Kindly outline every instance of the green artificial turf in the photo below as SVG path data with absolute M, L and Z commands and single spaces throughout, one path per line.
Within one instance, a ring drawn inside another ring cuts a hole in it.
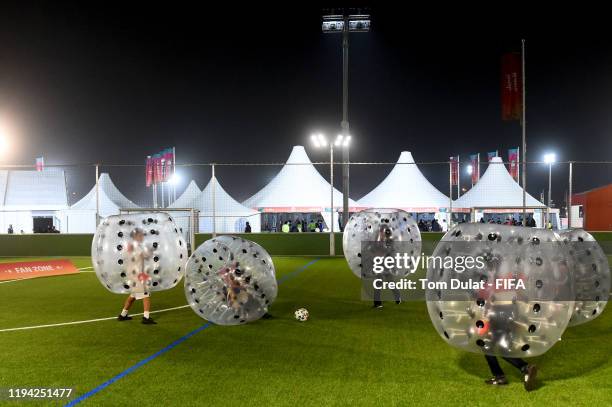
M 502 361 L 512 383 L 504 388 L 490 388 L 482 382 L 489 374 L 484 357 L 454 349 L 445 343 L 434 330 L 423 302 L 388 303 L 380 310 L 370 309 L 371 303 L 360 301 L 360 282 L 349 270 L 343 258 L 322 258 L 300 272 L 295 272 L 316 258 L 310 257 L 274 257 L 278 278 L 293 273 L 279 286 L 279 295 L 271 310 L 274 318 L 236 327 L 210 326 L 84 401 L 82 405 L 292 406 L 357 405 L 557 406 L 561 405 L 612 406 L 612 369 L 610 362 L 612 335 L 612 311 L 608 310 L 591 323 L 568 329 L 562 340 L 544 355 L 533 359 L 540 368 L 540 387 L 531 393 L 524 392 L 517 372 Z M 206 323 L 188 308 L 153 315 L 159 324 L 145 327 L 136 319 L 128 322 L 102 321 L 79 325 L 0 333 L 0 387 L 74 387 L 77 395 L 85 393 Z M 108 317 L 118 314 L 124 297 L 110 293 L 101 286 L 92 272 L 77 275 L 43 278 L 0 284 L 0 329 Z M 180 286 L 172 290 L 155 294 L 152 299 L 154 310 L 185 305 L 185 297 Z M 304 306 L 310 311 L 311 320 L 302 324 L 293 319 L 293 310 Z M 90 266 L 88 258 L 74 258 L 79 267 Z M 37 405 L 43 402 L 3 402 L 8 405 Z M 141 312 L 137 302 L 134 312 Z

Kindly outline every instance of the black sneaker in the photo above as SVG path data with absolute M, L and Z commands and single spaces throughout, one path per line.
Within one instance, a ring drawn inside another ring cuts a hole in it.
M 486 384 L 498 386 L 501 385 L 507 385 L 508 383 L 508 381 L 505 376 L 495 376 L 485 381 Z
M 383 306 L 382 302 L 374 302 L 374 306 L 373 304 L 372 308 L 377 309 L 383 308 Z
M 532 391 L 535 387 L 535 383 L 537 375 L 537 367 L 534 365 L 529 365 L 525 368 L 524 375 L 524 387 L 527 392 Z
M 267 313 L 266 313 L 261 317 L 264 319 L 271 319 L 274 317 L 271 314 Z
M 158 324 L 151 318 L 147 318 L 143 317 L 142 320 L 142 324 Z
M 123 316 L 120 314 L 117 318 L 118 321 L 123 321 L 132 320 L 132 317 L 128 315 L 124 316 Z
M 399 305 L 400 303 L 401 305 L 402 300 L 400 299 L 396 300 L 395 303 Z

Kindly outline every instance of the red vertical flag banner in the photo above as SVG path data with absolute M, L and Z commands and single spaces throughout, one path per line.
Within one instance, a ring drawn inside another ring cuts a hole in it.
M 509 171 L 510 173 L 513 178 L 517 181 L 518 181 L 519 177 L 519 147 L 512 149 L 508 149 Z
M 451 185 L 456 186 L 454 185 L 458 185 L 458 178 L 459 166 L 458 157 L 449 157 L 449 159 L 451 163 Z
M 492 159 L 493 158 L 498 156 L 498 151 L 494 151 L 492 152 L 488 152 L 487 155 L 488 161 L 489 163 Z
M 146 186 L 149 187 L 153 184 L 153 165 L 151 156 L 147 156 L 146 163 Z
M 174 157 L 173 150 L 172 148 L 168 148 L 163 151 L 164 165 L 165 165 L 164 174 L 164 181 L 169 181 L 173 174 L 174 165 Z
M 479 154 L 473 154 L 471 155 L 470 156 L 470 164 L 472 168 L 472 172 L 471 176 L 472 178 L 472 184 L 476 184 L 478 181 L 480 177 L 479 171 L 480 169 L 480 165 Z
M 501 91 L 502 113 L 502 119 L 506 121 L 521 120 L 522 104 L 522 80 L 521 57 L 520 53 L 507 53 L 502 56 L 501 65 Z

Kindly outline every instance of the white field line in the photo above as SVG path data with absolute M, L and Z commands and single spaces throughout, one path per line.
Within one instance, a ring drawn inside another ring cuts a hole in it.
M 31 277 L 29 278 L 18 279 L 10 280 L 0 281 L 0 284 L 2 284 L 20 281 L 32 279 L 37 278 L 39 277 Z M 79 268 L 78 271 L 82 273 L 92 273 L 94 272 L 93 267 L 85 267 L 83 268 Z
M 75 321 L 61 323 L 51 324 L 32 326 L 20 327 L 12 328 L 0 329 L 0 332 L 5 332 L 27 330 L 54 327 L 72 325 L 76 325 L 97 322 L 117 319 L 117 315 L 112 317 L 100 318 L 87 320 Z M 184 306 L 179 306 L 150 312 L 151 314 L 164 312 L 182 309 L 190 306 L 188 305 L 182 305 Z M 139 316 L 144 314 L 142 313 L 135 314 L 130 314 L 130 316 Z

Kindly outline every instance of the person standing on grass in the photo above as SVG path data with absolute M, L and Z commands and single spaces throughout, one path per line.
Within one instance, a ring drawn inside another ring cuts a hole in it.
M 250 224 L 247 220 L 244 232 L 247 233 L 251 233 L 252 229 Z
M 128 258 L 126 270 L 130 273 L 132 278 L 138 281 L 132 289 L 131 293 L 125 301 L 123 309 L 118 317 L 118 321 L 124 321 L 133 319 L 128 314 L 130 308 L 136 300 L 143 300 L 144 314 L 142 320 L 142 324 L 157 324 L 150 316 L 150 293 L 147 287 L 147 282 L 150 278 L 144 268 L 144 260 L 150 256 L 150 252 L 144 244 L 144 230 L 137 228 L 130 233 L 131 240 L 127 246 Z

